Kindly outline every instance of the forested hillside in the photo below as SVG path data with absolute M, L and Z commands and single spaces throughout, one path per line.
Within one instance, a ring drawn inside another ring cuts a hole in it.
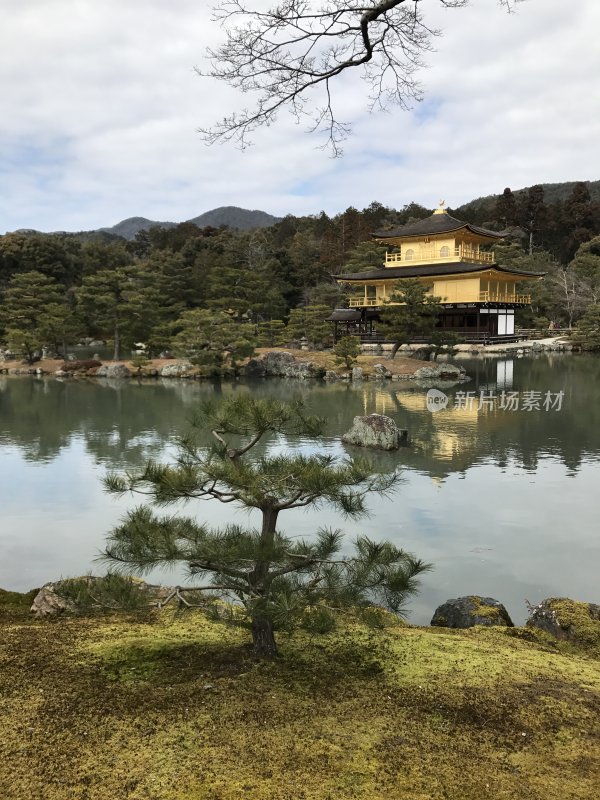
M 0 236 L 0 343 L 30 354 L 43 343 L 63 352 L 65 345 L 87 336 L 115 341 L 115 355 L 130 348 L 134 342 L 146 342 L 153 353 L 176 347 L 185 352 L 191 330 L 205 329 L 214 317 L 220 336 L 230 322 L 239 325 L 234 335 L 268 344 L 287 343 L 306 335 L 316 346 L 329 342 L 328 310 L 345 302 L 335 278 L 341 272 L 366 270 L 383 262 L 383 248 L 371 241 L 371 232 L 430 215 L 431 210 L 412 203 L 397 211 L 375 202 L 361 211 L 351 208 L 335 216 L 286 217 L 270 227 L 246 231 L 187 223 L 139 231 L 131 241 L 109 235 L 40 234 L 25 231 Z M 600 206 L 584 183 L 576 184 L 566 198 L 547 203 L 543 186 L 535 186 L 515 195 L 507 188 L 493 203 L 449 213 L 506 232 L 505 243 L 495 247 L 498 262 L 548 274 L 545 281 L 533 284 L 533 309 L 522 312 L 521 324 L 547 325 L 549 319 L 570 326 L 600 300 Z M 201 347 L 215 350 L 221 345 L 208 342 Z

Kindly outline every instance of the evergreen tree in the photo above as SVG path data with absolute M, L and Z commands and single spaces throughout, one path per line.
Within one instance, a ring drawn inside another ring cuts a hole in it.
M 345 365 L 347 369 L 351 369 L 361 352 L 361 347 L 360 338 L 355 336 L 345 336 L 337 341 L 333 349 L 336 364 L 341 364 Z
M 506 187 L 502 195 L 497 198 L 495 211 L 494 215 L 495 219 L 499 222 L 503 230 L 509 227 L 516 225 L 518 220 L 517 207 L 516 200 L 510 188 Z
M 135 340 L 145 341 L 158 323 L 160 312 L 160 299 L 153 285 L 153 275 L 140 264 L 111 270 L 101 270 L 84 278 L 81 286 L 75 291 L 80 310 L 90 327 L 106 338 L 112 338 L 114 343 L 113 360 L 119 360 L 122 356 L 123 345 L 131 346 Z
M 323 282 L 318 284 L 306 292 L 306 305 L 315 306 L 315 305 L 326 306 L 330 311 L 339 306 L 343 302 L 345 291 L 337 282 L 331 282 L 327 283 Z
M 386 250 L 382 245 L 375 242 L 362 242 L 355 247 L 349 254 L 343 269 L 343 273 L 358 273 L 382 268 L 385 264 Z
M 563 241 L 563 256 L 566 262 L 571 260 L 580 246 L 591 239 L 595 233 L 600 232 L 598 221 L 600 210 L 597 203 L 593 203 L 591 197 L 588 186 L 585 182 L 578 182 L 563 205 L 563 226 L 567 229 Z
M 588 309 L 578 322 L 575 337 L 585 350 L 600 351 L 600 304 L 595 304 Z
M 0 289 L 4 287 L 14 274 L 35 271 L 53 279 L 67 288 L 73 285 L 77 274 L 76 255 L 72 243 L 68 246 L 64 238 L 56 235 L 11 233 L 0 237 Z
M 548 222 L 548 210 L 544 200 L 544 188 L 540 185 L 536 185 L 528 188 L 527 193 L 520 197 L 518 208 L 518 222 L 525 232 L 528 240 L 528 250 L 530 256 L 533 252 L 534 243 L 540 239 L 543 231 Z
M 98 272 L 115 270 L 125 268 L 131 265 L 133 260 L 131 253 L 125 244 L 120 242 L 105 242 L 96 240 L 87 243 L 81 248 L 80 262 L 80 279 L 84 276 L 92 275 Z
M 307 305 L 291 311 L 286 333 L 288 341 L 298 343 L 302 338 L 306 338 L 311 346 L 317 349 L 321 349 L 330 346 L 332 341 L 332 332 L 331 323 L 326 320 L 331 313 L 330 307 L 323 305 Z
M 286 343 L 287 327 L 283 321 L 275 319 L 264 322 L 258 323 L 257 328 L 257 344 L 261 347 L 279 347 Z
M 260 233 L 238 235 L 227 242 L 225 246 L 224 259 L 225 263 L 218 269 L 211 271 L 207 289 L 207 303 L 210 307 L 234 313 L 238 319 L 247 319 L 255 322 L 273 317 L 280 318 L 287 310 L 283 296 L 281 284 L 277 276 L 279 265 L 270 253 L 267 239 Z
M 172 341 L 173 350 L 178 355 L 185 357 L 211 375 L 221 375 L 226 368 L 236 369 L 238 360 L 252 356 L 256 345 L 254 326 L 237 321 L 225 312 L 214 312 L 202 309 L 193 309 L 183 313 L 176 324 L 179 331 Z
M 24 354 L 29 363 L 33 363 L 36 351 L 41 351 L 45 345 L 64 346 L 75 335 L 77 328 L 62 287 L 53 279 L 37 271 L 31 271 L 13 276 L 4 294 L 0 310 L 0 320 L 8 346 L 13 350 Z
M 592 292 L 597 295 L 600 291 L 600 236 L 598 236 L 581 245 L 578 250 L 569 266 L 579 277 L 589 282 Z
M 389 356 L 393 359 L 401 344 L 417 341 L 432 343 L 435 337 L 438 347 L 443 343 L 436 328 L 437 319 L 442 309 L 438 298 L 430 296 L 428 292 L 428 287 L 417 279 L 404 279 L 397 283 L 397 287 L 390 299 L 390 304 L 383 309 L 381 313 L 382 323 L 381 328 L 387 337 L 395 343 Z
M 299 230 L 293 237 L 289 244 L 288 251 L 291 269 L 291 278 L 294 285 L 305 292 L 309 288 L 314 286 L 325 278 L 327 272 L 321 260 L 321 244 L 320 240 L 313 231 Z
M 142 471 L 107 477 L 106 488 L 117 495 L 130 491 L 150 494 L 152 504 L 159 507 L 196 499 L 211 499 L 258 511 L 262 522 L 258 530 L 235 526 L 214 529 L 189 517 L 157 516 L 148 505 L 137 508 L 110 534 L 105 554 L 109 563 L 134 572 L 144 572 L 163 565 L 186 564 L 191 574 L 206 579 L 199 587 L 176 590 L 179 598 L 192 594 L 229 599 L 241 604 L 251 628 L 254 651 L 260 657 L 274 657 L 277 652 L 275 629 L 294 627 L 308 608 L 325 612 L 380 604 L 395 612 L 401 612 L 406 598 L 417 591 L 417 577 L 430 566 L 388 542 L 376 543 L 361 535 L 355 540 L 353 553 L 341 554 L 342 532 L 320 529 L 311 540 L 287 535 L 279 529 L 279 515 L 286 510 L 330 506 L 351 519 L 366 514 L 366 497 L 371 493 L 385 493 L 393 487 L 398 476 L 375 474 L 369 462 L 354 460 L 337 461 L 332 455 L 256 451 L 257 446 L 270 435 L 315 436 L 322 430 L 322 421 L 305 416 L 302 407 L 240 395 L 229 400 L 220 407 L 205 403 L 197 420 L 195 432 L 183 440 L 175 464 L 148 463 Z M 212 431 L 214 446 L 203 446 L 198 433 Z

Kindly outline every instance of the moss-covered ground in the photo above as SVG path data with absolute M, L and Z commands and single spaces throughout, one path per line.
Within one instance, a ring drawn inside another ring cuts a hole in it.
M 600 663 L 584 653 L 562 653 L 546 638 L 527 631 L 481 628 L 463 631 L 401 627 L 373 630 L 356 624 L 323 636 L 281 635 L 281 658 L 271 663 L 256 663 L 245 646 L 246 632 L 215 624 L 199 614 L 34 621 L 27 613 L 28 597 L 0 593 L 0 798 L 58 800 L 231 800 L 241 798 L 260 800 L 485 800 L 581 800 L 597 798 L 600 781 Z

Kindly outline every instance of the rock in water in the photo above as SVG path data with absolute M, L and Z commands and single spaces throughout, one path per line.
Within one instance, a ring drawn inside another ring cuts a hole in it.
M 352 370 L 351 380 L 354 382 L 358 382 L 363 380 L 364 376 L 362 367 L 354 367 Z
M 407 431 L 399 429 L 393 419 L 384 415 L 372 414 L 367 416 L 358 416 L 354 417 L 352 428 L 342 437 L 342 441 L 349 444 L 386 450 L 394 450 L 407 443 L 408 437 Z
M 423 367 L 415 371 L 414 378 L 418 380 L 435 380 L 437 379 L 445 381 L 464 381 L 469 380 L 465 373 L 464 369 L 448 363 L 439 363 L 429 367 Z
M 431 621 L 432 626 L 455 628 L 469 628 L 476 625 L 513 627 L 513 623 L 504 605 L 493 598 L 477 596 L 468 596 L 449 600 L 437 608 Z

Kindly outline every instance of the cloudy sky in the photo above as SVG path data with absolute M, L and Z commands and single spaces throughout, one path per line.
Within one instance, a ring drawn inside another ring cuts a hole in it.
M 234 90 L 197 75 L 193 67 L 202 65 L 206 47 L 220 43 L 223 32 L 211 20 L 210 1 L 191 0 L 0 0 L 0 68 L 2 107 L 0 127 L 0 232 L 23 228 L 43 230 L 79 230 L 111 225 L 131 215 L 179 222 L 221 205 L 237 205 L 281 215 L 340 211 L 351 205 L 362 208 L 374 200 L 397 208 L 413 200 L 432 207 L 441 197 L 454 206 L 478 196 L 535 183 L 600 179 L 600 49 L 597 45 L 600 17 L 599 0 L 525 0 L 515 15 L 507 15 L 494 0 L 473 0 L 467 9 L 444 10 L 436 0 L 421 0 L 429 22 L 445 29 L 421 76 L 426 99 L 412 110 L 369 115 L 363 106 L 364 88 L 357 74 L 340 81 L 337 102 L 354 131 L 342 159 L 333 159 L 285 114 L 277 125 L 254 134 L 255 146 L 241 153 L 233 144 L 206 146 L 197 132 L 243 102 Z M 257 7 L 271 5 L 263 0 L 251 0 Z

